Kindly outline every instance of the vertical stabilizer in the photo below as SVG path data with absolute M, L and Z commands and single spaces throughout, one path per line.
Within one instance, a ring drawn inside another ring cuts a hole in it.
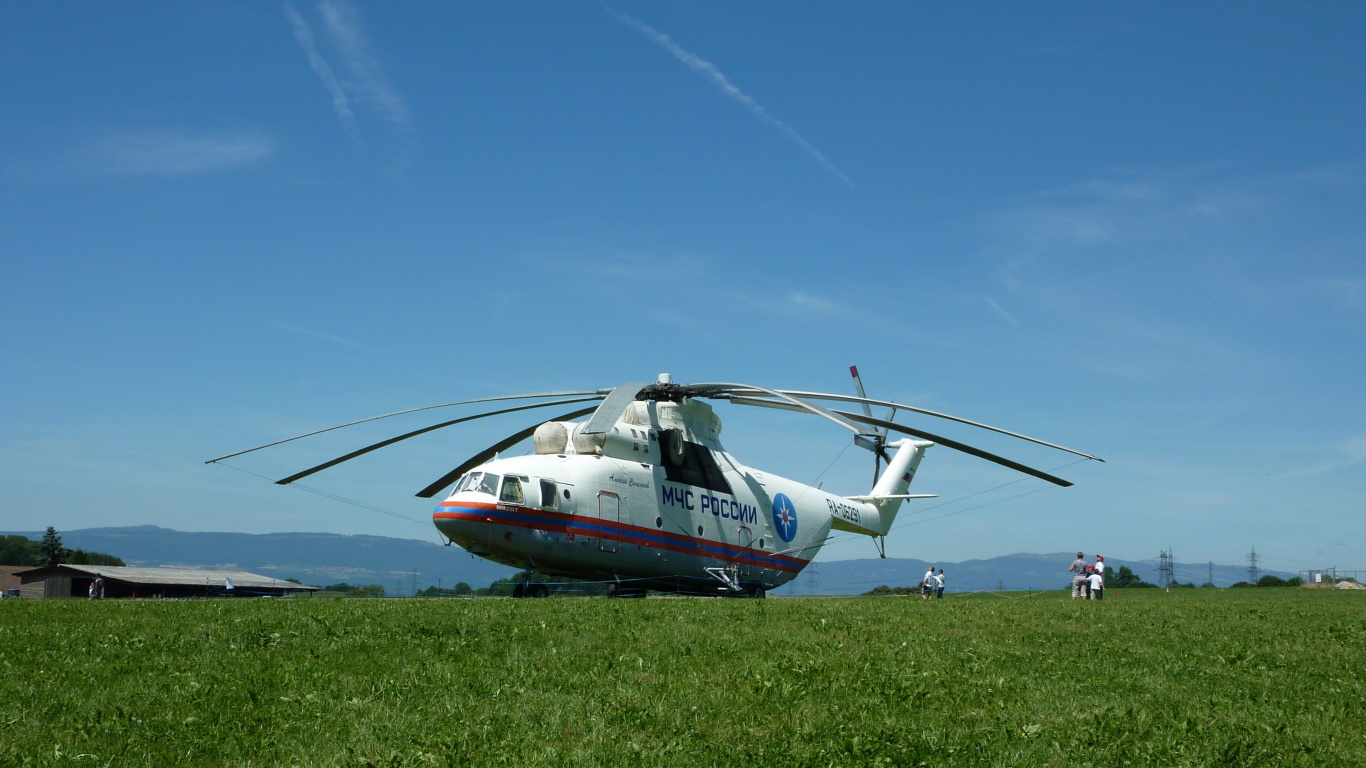
M 886 471 L 878 480 L 870 494 L 870 501 L 879 511 L 883 536 L 889 531 L 904 500 L 896 497 L 906 495 L 912 481 L 926 450 L 935 444 L 933 442 L 904 439 L 887 443 L 887 447 L 897 450 L 891 457 Z

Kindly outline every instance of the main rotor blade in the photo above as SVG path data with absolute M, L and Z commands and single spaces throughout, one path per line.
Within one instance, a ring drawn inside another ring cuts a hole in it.
M 468 404 L 509 400 L 560 397 L 574 397 L 587 395 L 604 396 L 611 391 L 606 389 L 563 391 L 480 398 L 432 405 L 408 409 L 366 418 L 298 435 L 218 457 L 204 463 L 212 463 L 311 436 L 359 424 L 409 413 Z
M 376 443 L 277 481 L 277 484 L 286 485 L 320 471 L 376 450 L 413 437 L 456 424 L 491 416 L 544 407 L 583 402 L 598 399 L 596 398 L 580 398 L 540 403 L 510 408 L 464 417 L 430 426 Z
M 472 468 L 484 463 L 498 453 L 525 439 L 533 434 L 537 428 L 547 422 L 540 422 L 535 425 L 512 435 L 471 458 L 415 495 L 421 498 L 430 498 L 452 483 Z M 546 421 L 562 421 L 572 419 L 592 412 L 595 408 L 588 408 L 564 414 Z
M 797 394 L 750 385 L 726 383 L 703 383 L 684 387 L 689 393 L 704 397 L 725 398 L 732 392 L 751 393 L 763 393 L 786 401 L 795 406 L 792 410 L 803 410 L 823 417 L 857 434 L 872 434 L 828 409 L 802 399 Z
M 642 389 L 648 385 L 644 382 L 629 382 L 613 389 L 598 407 L 592 418 L 580 431 L 586 433 L 604 433 L 614 426 L 626 409 L 631 404 Z
M 1044 472 L 1005 458 L 941 436 L 888 421 L 843 411 L 834 411 L 834 413 L 863 423 L 932 441 L 938 444 L 1015 470 L 1047 481 L 1063 487 L 1071 487 L 1073 483 Z M 742 405 L 749 405 L 786 410 L 800 410 L 790 404 L 757 398 L 738 396 L 731 396 L 730 402 Z
M 808 399 L 856 403 L 861 403 L 911 411 L 988 430 L 1073 454 L 1089 459 L 1104 462 L 1102 458 L 1069 448 L 1025 435 L 971 420 L 925 409 L 893 402 L 828 393 L 782 390 L 782 394 Z

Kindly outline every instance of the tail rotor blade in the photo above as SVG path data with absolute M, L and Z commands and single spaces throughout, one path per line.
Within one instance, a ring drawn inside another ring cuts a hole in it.
M 531 436 L 540 425 L 547 422 L 538 423 L 514 434 L 472 457 L 416 494 L 419 498 L 431 498 L 458 479 L 470 469 L 486 462 L 498 453 Z M 588 414 L 595 410 L 596 406 L 567 413 L 547 421 L 564 421 Z
M 873 484 L 876 485 L 880 476 L 881 462 L 885 459 L 890 463 L 883 446 L 887 433 L 886 429 L 874 429 L 878 436 L 877 444 L 875 450 L 875 466 Z M 868 403 L 865 390 L 856 366 L 850 366 L 850 370 L 865 417 L 872 418 L 872 411 Z M 890 422 L 891 416 L 889 415 L 886 420 Z
M 863 409 L 864 413 L 867 417 L 872 418 L 872 412 L 870 407 L 866 401 L 867 397 L 865 390 L 856 366 L 850 366 L 850 371 L 854 381 L 855 387 Z

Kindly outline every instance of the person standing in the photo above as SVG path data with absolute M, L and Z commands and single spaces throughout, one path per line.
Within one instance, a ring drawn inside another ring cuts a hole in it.
M 931 565 L 923 578 L 921 584 L 921 591 L 922 599 L 929 599 L 935 583 L 935 570 L 933 565 Z
M 1102 600 L 1104 587 L 1102 572 L 1100 568 L 1093 567 L 1088 575 L 1089 599 L 1096 600 Z
M 936 599 L 942 599 L 945 586 L 945 576 L 944 571 L 941 567 L 935 576 Z
M 1073 564 L 1069 567 L 1069 572 L 1073 573 L 1072 582 L 1072 601 L 1083 598 L 1086 587 L 1086 569 L 1088 564 L 1085 561 L 1083 552 L 1078 552 L 1077 557 Z
M 102 599 L 104 596 L 105 583 L 102 574 L 98 573 L 92 583 L 92 599 Z

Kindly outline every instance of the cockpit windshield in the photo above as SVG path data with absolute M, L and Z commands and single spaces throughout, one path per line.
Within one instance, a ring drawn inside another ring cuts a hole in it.
M 495 474 L 480 472 L 471 472 L 462 477 L 455 485 L 451 492 L 452 497 L 461 492 L 476 492 L 496 496 L 498 492 L 500 476 Z
M 496 496 L 498 491 L 500 476 L 492 473 L 483 473 L 482 477 L 478 480 L 477 486 L 473 484 L 467 489 L 481 493 Z

